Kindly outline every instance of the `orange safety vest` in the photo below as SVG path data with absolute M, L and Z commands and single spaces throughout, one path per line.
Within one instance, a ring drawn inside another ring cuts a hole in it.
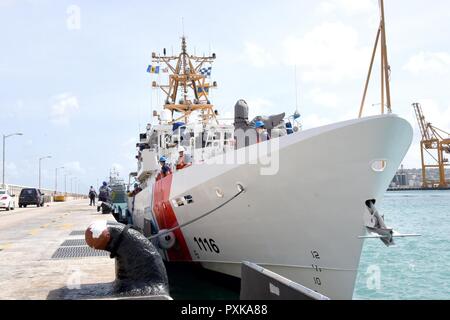
M 186 167 L 187 166 L 184 161 L 184 155 L 182 156 L 180 156 L 177 163 L 176 168 L 178 170 L 180 170 Z

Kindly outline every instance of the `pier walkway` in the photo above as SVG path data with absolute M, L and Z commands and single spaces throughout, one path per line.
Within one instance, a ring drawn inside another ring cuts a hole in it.
M 8 212 L 0 210 L 0 289 L 0 299 L 78 299 L 83 298 L 80 292 L 86 292 L 81 287 L 109 284 L 115 279 L 114 260 L 110 259 L 106 252 L 95 251 L 87 247 L 84 241 L 84 231 L 91 222 L 98 219 L 103 220 L 114 220 L 111 215 L 102 215 L 96 212 L 96 207 L 90 207 L 87 200 L 76 200 L 63 203 L 51 203 L 42 208 L 29 207 Z

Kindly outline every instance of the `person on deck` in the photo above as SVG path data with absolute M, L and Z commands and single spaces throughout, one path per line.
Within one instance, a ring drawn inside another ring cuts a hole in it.
M 265 127 L 265 125 L 263 121 L 258 121 L 255 123 L 255 127 L 257 135 L 257 143 L 266 141 L 270 140 L 270 136 Z
M 178 162 L 177 160 L 176 168 L 177 170 L 181 170 L 191 165 L 193 165 L 185 152 L 186 151 L 184 147 L 180 146 L 178 149 L 179 155 Z
M 161 173 L 161 178 L 163 178 L 173 173 L 172 172 L 171 167 L 166 164 L 167 162 L 167 158 L 163 156 L 161 158 L 160 156 Z

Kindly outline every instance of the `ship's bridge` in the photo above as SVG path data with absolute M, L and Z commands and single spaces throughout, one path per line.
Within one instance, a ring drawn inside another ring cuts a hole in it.
M 146 134 L 141 135 L 140 143 L 138 143 L 139 152 L 138 157 L 138 177 L 145 173 L 156 172 L 159 168 L 157 164 L 159 156 L 165 156 L 168 160 L 168 164 L 174 166 L 178 160 L 180 147 L 184 148 L 185 154 L 193 164 L 202 163 L 213 157 L 218 156 L 235 149 L 234 129 L 234 125 L 210 123 L 208 124 L 198 123 L 175 123 L 171 124 L 159 124 L 154 126 L 148 125 Z

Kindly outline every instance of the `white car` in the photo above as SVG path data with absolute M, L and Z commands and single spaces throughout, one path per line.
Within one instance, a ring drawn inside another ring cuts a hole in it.
M 6 211 L 13 210 L 15 209 L 15 202 L 13 198 L 14 197 L 10 195 L 8 191 L 4 189 L 0 189 L 0 209 L 6 209 Z

